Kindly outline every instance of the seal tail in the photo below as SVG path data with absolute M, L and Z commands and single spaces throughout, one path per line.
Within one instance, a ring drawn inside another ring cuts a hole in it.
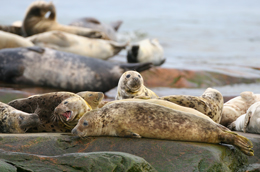
M 128 63 L 124 63 L 126 64 L 120 64 L 120 67 L 124 69 L 125 71 L 132 70 L 139 72 L 141 72 L 149 69 L 153 66 L 152 63 L 130 63 L 132 64 Z

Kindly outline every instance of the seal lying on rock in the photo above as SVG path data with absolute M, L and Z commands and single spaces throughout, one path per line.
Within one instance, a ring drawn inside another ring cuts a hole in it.
M 0 80 L 12 83 L 54 87 L 67 90 L 80 91 L 84 90 L 105 92 L 117 86 L 120 77 L 126 70 L 133 70 L 142 71 L 150 68 L 151 64 L 147 63 L 141 64 L 118 64 L 98 59 L 90 58 L 69 53 L 53 50 L 48 48 L 32 47 L 27 48 L 17 48 L 0 50 Z
M 77 95 L 73 93 L 67 92 L 53 92 L 44 94 L 34 95 L 27 98 L 23 98 L 14 100 L 8 103 L 11 106 L 15 108 L 28 113 L 33 112 L 38 108 L 38 114 L 42 124 L 30 129 L 29 128 L 28 132 L 69 132 L 77 123 L 79 118 L 83 116 L 87 112 L 91 110 L 90 104 L 89 106 L 84 99 Z
M 115 98 L 116 100 L 132 98 L 136 97 L 140 97 L 144 96 L 150 98 L 157 98 L 158 96 L 152 91 L 144 86 L 143 79 L 140 73 L 139 73 L 135 71 L 128 71 L 124 73 L 123 73 L 118 82 L 117 94 Z
M 40 120 L 37 114 L 35 113 L 29 114 L 16 109 L 4 103 L 0 102 L 0 133 L 22 133 L 26 132 L 29 129 L 36 126 L 40 125 Z
M 210 88 L 208 88 L 200 97 L 185 95 L 177 95 L 165 96 L 158 98 L 164 100 L 165 100 L 178 104 L 182 106 L 189 107 L 193 108 L 208 116 L 214 121 L 217 123 L 219 123 L 220 122 L 222 113 L 223 105 L 224 100 L 222 95 L 218 90 Z
M 116 32 L 119 28 L 122 23 L 122 21 L 116 21 L 110 24 L 110 25 L 102 23 L 98 20 L 96 18 L 90 17 L 87 17 L 83 18 L 76 20 L 69 24 L 69 25 L 73 26 L 89 28 L 94 29 L 100 31 L 104 33 L 108 36 L 108 38 L 114 41 L 117 41 L 117 34 Z
M 146 62 L 150 62 L 154 64 L 155 66 L 159 66 L 163 64 L 165 61 L 163 49 L 159 43 L 158 40 L 154 39 L 146 39 L 144 40 L 139 42 L 139 43 L 131 45 L 127 53 L 127 59 L 129 63 Z
M 84 91 L 77 93 L 77 95 L 81 96 L 91 107 L 92 109 L 96 109 L 100 106 L 102 99 L 103 101 L 104 96 L 105 95 L 101 92 Z
M 53 30 L 57 30 L 66 32 L 78 35 L 94 38 L 101 38 L 108 39 L 106 35 L 102 32 L 86 28 L 79 27 L 73 26 L 68 26 L 59 24 L 56 20 L 56 11 L 55 7 L 52 2 L 48 3 L 43 1 L 34 1 L 28 8 L 25 17 L 23 21 L 23 25 L 22 26 L 25 36 L 29 36 L 40 33 Z M 50 13 L 48 17 L 44 17 L 48 12 Z
M 231 129 L 232 130 L 241 131 L 251 133 L 255 133 L 260 134 L 260 102 L 257 102 L 250 106 L 246 113 L 240 116 L 233 122 L 227 127 Z
M 8 48 L 25 47 L 30 47 L 35 45 L 31 42 L 31 41 L 24 38 L 20 36 L 10 33 L 2 31 L 0 31 L 0 49 Z
M 117 54 L 123 49 L 127 46 L 127 43 L 118 43 L 113 41 L 98 39 L 92 39 L 60 31 L 50 31 L 48 32 L 40 33 L 27 38 L 29 40 L 35 44 L 37 46 L 46 47 L 51 48 L 56 50 L 68 52 L 80 55 L 94 58 L 98 58 L 103 60 L 107 60 L 108 58 L 112 57 Z
M 251 105 L 258 101 L 260 101 L 260 95 L 254 94 L 253 92 L 245 91 L 240 94 L 240 96 L 234 98 L 226 102 L 223 107 L 222 118 L 220 124 L 227 126 L 237 119 L 240 116 L 246 113 L 246 112 Z
M 233 132 L 221 125 L 190 113 L 175 110 L 158 105 L 145 102 L 118 102 L 105 106 L 102 108 L 88 112 L 78 121 L 78 123 L 72 131 L 73 134 L 81 137 L 90 136 L 109 136 L 132 137 L 140 138 L 143 137 L 148 138 L 172 140 L 187 141 L 211 143 L 227 143 L 235 146 L 245 154 L 249 156 L 253 156 L 252 144 L 250 140 Z

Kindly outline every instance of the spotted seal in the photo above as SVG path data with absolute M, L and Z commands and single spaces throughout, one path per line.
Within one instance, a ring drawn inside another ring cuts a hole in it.
M 78 27 L 74 26 L 68 26 L 59 24 L 56 20 L 56 9 L 53 3 L 52 2 L 38 1 L 34 1 L 28 8 L 24 18 L 22 26 L 23 32 L 25 36 L 29 36 L 40 33 L 53 30 L 58 30 L 78 35 L 94 38 L 101 38 L 108 39 L 108 37 L 103 33 L 99 31 L 87 28 Z M 50 15 L 46 17 L 45 17 L 48 13 Z
M 80 36 L 73 34 L 60 31 L 50 31 L 38 34 L 26 38 L 37 46 L 46 47 L 51 48 L 56 50 L 68 52 L 84 56 L 106 60 L 114 56 L 119 53 L 122 49 L 125 49 L 128 44 L 129 43 L 118 43 L 113 41 L 100 39 L 93 39 L 85 37 Z
M 91 91 L 98 91 L 105 92 L 117 86 L 120 77 L 126 70 L 134 70 L 141 71 L 151 68 L 151 63 L 135 64 L 131 64 L 115 63 L 93 58 L 90 58 L 69 53 L 53 50 L 53 49 L 37 47 L 28 47 L 26 48 L 13 48 L 0 50 L 0 80 L 11 83 L 33 85 L 49 87 L 52 87 L 75 92 L 86 90 Z
M 41 121 L 41 125 L 35 127 L 28 130 L 28 132 L 69 132 L 77 124 L 78 120 L 82 115 L 91 110 L 90 104 L 89 106 L 84 99 L 77 95 L 73 93 L 69 92 L 52 92 L 50 93 L 40 94 L 31 96 L 27 98 L 23 98 L 14 100 L 8 103 L 8 105 L 25 112 L 29 113 L 38 109 L 38 114 Z
M 221 118 L 222 114 L 223 104 L 224 100 L 222 95 L 218 90 L 210 88 L 207 88 L 203 94 L 201 95 L 203 96 L 196 97 L 198 96 L 181 95 L 177 95 L 165 96 L 158 98 L 164 100 L 165 100 L 178 104 L 182 106 L 190 107 L 195 109 L 208 116 L 214 121 L 217 123 L 220 123 Z
M 258 101 L 260 101 L 260 95 L 258 94 L 254 94 L 254 93 L 249 91 L 245 91 L 245 92 L 240 93 L 240 96 L 234 98 L 224 103 L 223 107 L 222 118 L 220 124 L 227 126 L 231 124 L 234 121 L 240 116 L 246 113 L 246 112 L 251 105 Z
M 116 100 L 132 98 L 136 97 L 140 97 L 145 96 L 151 98 L 157 98 L 158 96 L 152 91 L 144 86 L 143 79 L 140 73 L 135 71 L 125 71 L 127 72 L 123 73 L 119 80 L 117 90 L 117 94 L 115 98 Z
M 0 102 L 0 133 L 22 133 L 26 132 L 29 129 L 38 125 L 40 125 L 40 120 L 37 114 L 35 113 L 31 113 L 31 114 L 23 112 L 12 107 L 4 103 Z
M 190 113 L 179 111 L 158 105 L 145 102 L 123 102 L 113 103 L 102 108 L 88 112 L 78 121 L 78 123 L 72 131 L 73 134 L 81 137 L 92 136 L 108 136 L 131 137 L 141 138 L 142 137 L 147 138 L 184 141 L 212 143 L 227 143 L 235 146 L 245 154 L 249 156 L 253 156 L 252 144 L 250 140 L 233 132 L 221 125 Z
M 10 33 L 2 31 L 0 31 L 0 49 L 8 48 L 25 47 L 30 47 L 35 45 L 31 42 L 31 41 L 24 38 L 20 36 Z

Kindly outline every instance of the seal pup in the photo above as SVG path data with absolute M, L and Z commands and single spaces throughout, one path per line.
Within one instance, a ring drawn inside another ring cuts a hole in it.
M 88 112 L 78 121 L 78 123 L 72 131 L 73 134 L 81 137 L 92 136 L 108 136 L 131 137 L 140 138 L 142 137 L 147 138 L 171 140 L 186 141 L 212 143 L 225 143 L 234 145 L 245 154 L 249 156 L 253 156 L 252 144 L 250 140 L 231 131 L 224 126 L 187 112 L 178 111 L 158 105 L 145 102 L 123 102 L 113 103 L 102 108 Z
M 220 124 L 227 126 L 237 119 L 240 116 L 246 113 L 246 112 L 251 105 L 258 101 L 260 101 L 260 95 L 254 93 L 249 91 L 245 91 L 245 92 L 240 93 L 240 96 L 234 98 L 226 102 L 223 107 L 222 118 Z
M 0 31 L 0 49 L 8 48 L 25 47 L 30 47 L 35 45 L 31 42 L 31 41 L 24 38 L 20 36 L 10 33 L 2 31 Z
M 71 26 L 83 27 L 88 28 L 94 29 L 100 31 L 104 33 L 108 36 L 108 38 L 114 41 L 117 41 L 117 33 L 116 33 L 122 23 L 122 21 L 116 21 L 110 24 L 111 25 L 103 23 L 102 23 L 97 19 L 93 17 L 84 17 L 86 18 L 81 18 L 76 20 L 69 24 Z
M 233 122 L 227 127 L 232 130 L 247 132 L 250 133 L 255 133 L 260 134 L 260 103 L 259 101 L 250 106 L 246 113 L 240 116 Z
M 59 24 L 56 20 L 56 10 L 54 4 L 51 2 L 48 3 L 43 1 L 34 1 L 28 8 L 24 18 L 22 26 L 23 32 L 25 36 L 29 36 L 40 33 L 53 30 L 58 30 L 78 35 L 94 38 L 99 38 L 108 39 L 108 37 L 103 33 L 99 31 L 87 28 L 78 27 L 74 26 L 68 26 Z M 46 16 L 49 12 L 49 16 L 45 17 Z
M 0 102 L 0 133 L 25 133 L 27 130 L 40 124 L 40 120 L 37 114 L 35 113 L 29 114 L 16 109 L 4 103 Z
M 164 100 L 165 100 L 178 104 L 182 106 L 189 107 L 193 108 L 208 116 L 214 121 L 217 123 L 220 123 L 221 118 L 222 114 L 223 104 L 224 100 L 222 95 L 218 90 L 210 88 L 207 88 L 203 94 L 201 95 L 203 96 L 196 97 L 198 96 L 181 95 L 177 95 L 165 96 L 158 98 Z
M 103 60 L 107 60 L 107 59 L 112 57 L 119 53 L 122 49 L 125 49 L 128 44 L 129 43 L 118 43 L 113 41 L 98 39 L 92 39 L 60 31 L 49 31 L 42 33 L 38 34 L 28 37 L 27 39 L 32 42 L 37 46 L 46 47 L 51 48 L 56 50 L 68 52 L 80 55 L 94 58 L 98 58 Z
M 119 80 L 117 90 L 117 94 L 115 98 L 117 100 L 132 98 L 137 97 L 141 97 L 143 96 L 151 98 L 157 98 L 158 96 L 152 91 L 144 86 L 143 79 L 140 73 L 139 73 L 135 71 L 125 71 L 127 72 L 123 73 Z
M 105 92 L 117 86 L 120 77 L 126 70 L 134 70 L 141 71 L 151 68 L 151 63 L 135 64 L 127 64 L 121 63 L 121 64 L 100 60 L 101 59 L 90 58 L 47 48 L 35 47 L 29 47 L 27 48 L 13 48 L 0 50 L 0 80 L 11 83 L 33 85 L 51 87 L 77 92 L 84 90 Z
M 166 59 L 164 57 L 164 52 L 162 47 L 159 43 L 157 39 L 145 39 L 136 44 L 131 45 L 127 52 L 127 59 L 129 63 L 146 62 L 150 62 L 154 64 L 155 66 L 159 66 L 163 64 L 164 63 Z
M 100 105 L 104 97 L 104 94 L 101 92 L 84 91 L 76 93 L 76 94 L 80 96 L 90 105 L 92 109 L 96 109 L 99 108 Z
M 73 127 L 77 124 L 78 120 L 82 115 L 91 110 L 90 104 L 89 106 L 84 99 L 77 95 L 73 93 L 69 92 L 50 92 L 52 93 L 40 94 L 31 96 L 27 98 L 23 98 L 14 100 L 8 103 L 8 105 L 25 112 L 29 113 L 38 109 L 38 114 L 42 124 L 30 129 L 29 128 L 28 132 L 70 132 Z

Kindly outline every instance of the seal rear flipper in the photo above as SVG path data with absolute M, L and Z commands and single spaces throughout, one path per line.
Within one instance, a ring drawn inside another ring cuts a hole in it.
M 17 26 L 8 26 L 0 25 L 0 30 L 11 33 L 18 35 L 23 36 L 22 28 Z
M 127 61 L 130 63 L 137 63 L 138 61 L 138 55 L 139 45 L 133 45 L 127 52 Z
M 119 20 L 118 21 L 112 22 L 110 24 L 115 31 L 119 31 L 118 30 L 123 22 L 124 21 Z
M 124 71 L 132 70 L 140 72 L 144 71 L 151 68 L 153 66 L 152 63 L 134 63 L 130 64 L 126 63 L 127 64 L 120 64 L 120 66 L 123 70 L 124 68 Z

